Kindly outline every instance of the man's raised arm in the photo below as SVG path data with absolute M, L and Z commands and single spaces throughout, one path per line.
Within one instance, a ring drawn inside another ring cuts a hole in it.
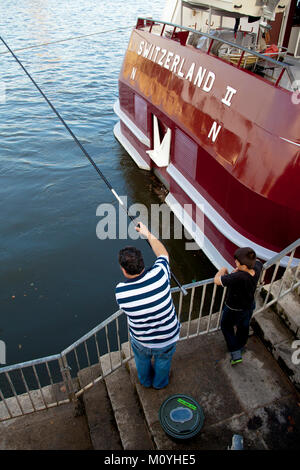
M 147 238 L 154 252 L 157 257 L 162 256 L 166 256 L 169 258 L 168 252 L 167 251 L 163 244 L 154 236 L 142 222 L 139 222 L 135 229 L 140 233 L 146 238 Z

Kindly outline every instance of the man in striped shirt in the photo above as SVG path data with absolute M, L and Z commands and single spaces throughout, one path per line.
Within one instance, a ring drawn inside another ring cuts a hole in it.
M 120 308 L 127 314 L 132 348 L 134 354 L 138 375 L 140 382 L 143 386 L 158 389 L 168 386 L 172 358 L 176 348 L 176 343 L 179 337 L 180 325 L 177 318 L 170 291 L 170 270 L 168 253 L 163 244 L 140 222 L 135 229 L 148 239 L 157 258 L 153 266 L 149 269 L 145 269 L 142 253 L 134 247 L 126 247 L 119 252 L 119 264 L 127 281 L 118 283 L 116 290 L 116 299 Z

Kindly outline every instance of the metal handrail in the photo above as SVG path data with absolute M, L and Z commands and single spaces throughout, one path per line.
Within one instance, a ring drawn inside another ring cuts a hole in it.
M 264 263 L 264 268 L 265 270 L 269 268 L 273 265 L 277 263 L 279 261 L 284 257 L 293 251 L 297 249 L 300 245 L 300 238 L 298 238 L 298 239 L 283 250 L 279 253 L 275 255 L 269 260 Z
M 123 312 L 122 310 L 118 310 L 113 314 L 112 315 L 102 322 L 89 332 L 64 350 L 62 351 L 61 355 L 66 355 L 71 352 L 77 347 L 81 344 L 85 342 L 93 336 L 98 332 L 107 326 L 112 322 L 116 320 Z M 179 286 L 178 289 L 180 290 Z
M 119 327 L 119 319 L 126 314 L 122 310 L 118 310 L 112 315 L 68 347 L 58 354 L 0 368 L 0 378 L 5 377 L 10 389 L 9 397 L 0 387 L 0 422 L 37 411 L 70 402 L 75 400 L 87 390 L 119 368 L 133 357 L 131 349 L 125 359 L 122 355 L 122 342 Z M 179 287 L 172 287 L 171 291 L 173 298 L 179 294 L 177 313 L 179 320 L 182 324 L 180 341 L 199 336 L 219 330 L 222 311 L 226 294 L 226 288 L 214 284 L 214 278 L 190 283 L 183 286 L 191 295 L 185 297 Z M 276 255 L 270 260 L 264 263 L 256 294 L 257 297 L 264 287 L 264 281 L 269 271 L 274 269 L 263 306 L 256 309 L 254 315 L 264 310 L 300 285 L 298 277 L 300 270 L 300 260 L 292 273 L 292 280 L 288 289 L 282 291 L 286 276 L 293 262 L 296 249 L 300 247 L 300 238 Z M 80 363 L 79 350 L 82 346 L 83 354 L 91 373 L 91 377 L 87 384 L 78 384 L 77 375 L 84 368 Z M 109 360 L 109 367 L 103 370 L 102 363 L 104 356 L 101 352 L 101 344 L 96 336 L 104 332 L 106 349 L 105 353 Z M 280 269 L 282 269 L 281 282 L 277 296 L 269 301 L 273 285 Z M 109 332 L 109 327 L 115 327 L 117 340 L 117 350 L 112 351 L 112 347 Z M 31 370 L 38 388 L 32 389 L 25 376 L 25 371 Z M 42 377 L 36 367 L 45 367 L 47 381 L 46 385 L 51 388 L 45 391 L 45 386 L 41 384 Z M 92 377 L 91 366 L 97 364 L 101 366 L 101 371 L 96 377 Z M 280 260 L 290 254 L 286 268 L 280 268 Z M 89 341 L 94 343 L 97 352 L 95 360 L 91 357 L 91 347 Z M 54 377 L 50 367 L 51 363 L 55 365 L 58 371 L 58 376 Z M 25 393 L 21 394 L 17 391 L 21 383 Z M 127 339 L 130 345 L 128 328 L 127 330 Z M 212 291 L 208 296 L 208 290 L 211 286 Z M 114 354 L 118 357 L 117 363 Z M 18 379 L 14 375 L 18 373 Z
M 33 366 L 42 364 L 56 360 L 57 360 L 62 356 L 59 354 L 55 354 L 57 355 L 53 355 L 28 361 L 8 366 L 0 367 L 0 373 L 2 373 L 14 371 L 19 369 Z
M 298 280 L 298 276 L 300 272 L 300 261 L 295 256 L 296 249 L 300 247 L 300 237 L 298 239 L 268 261 L 264 263 L 262 272 L 261 273 L 256 293 L 256 299 L 265 291 L 265 298 L 262 306 L 256 309 L 254 315 L 262 312 L 276 303 L 286 295 L 300 286 L 300 277 Z M 294 272 L 289 287 L 283 291 L 283 287 L 290 269 L 296 259 L 297 264 L 293 268 Z M 279 275 L 280 269 L 283 269 L 280 265 L 281 259 L 290 254 L 288 262 L 280 276 Z M 273 286 L 279 276 L 280 283 L 277 293 L 274 293 Z M 265 279 L 269 274 L 271 277 L 266 287 L 265 285 Z
M 131 349 L 128 357 L 122 358 L 122 342 L 119 327 L 119 321 L 122 316 L 127 317 L 122 310 L 118 310 L 112 315 L 58 354 L 0 368 L 0 378 L 5 379 L 6 387 L 6 394 L 0 385 L 0 422 L 14 417 L 20 416 L 75 400 L 87 390 L 106 377 L 133 357 Z M 218 329 L 224 295 L 220 296 L 221 301 L 216 314 L 214 307 L 216 296 L 216 287 L 214 285 L 212 299 L 206 299 L 207 287 L 213 285 L 213 278 L 187 284 L 184 288 L 192 295 L 184 297 L 180 287 L 171 287 L 172 296 L 179 296 L 177 313 L 180 320 L 186 314 L 188 318 L 188 323 L 185 333 L 180 336 L 182 340 Z M 101 363 L 105 354 L 108 356 L 109 369 L 92 378 L 85 385 L 76 383 L 77 374 L 87 367 Z M 59 391 L 64 390 L 63 397 L 53 399 L 45 396 L 43 386 L 50 386 L 50 391 L 54 393 L 56 384 L 59 383 Z M 114 329 L 117 341 L 117 351 L 113 351 L 111 343 L 109 328 Z M 195 292 L 202 288 L 202 295 L 199 301 L 199 307 L 196 312 Z M 27 382 L 26 371 L 30 371 L 34 379 L 33 387 Z M 50 367 L 51 362 L 57 369 L 56 377 L 54 377 Z M 91 354 L 93 342 L 97 352 L 92 359 Z M 104 341 L 99 342 L 98 336 L 104 332 Z M 46 381 L 46 385 L 41 386 L 43 374 Z M 114 357 L 115 352 L 118 356 L 118 360 L 115 364 Z M 204 330 L 201 323 L 203 317 L 205 317 Z M 129 341 L 129 331 L 127 330 L 127 341 Z M 43 373 L 36 368 L 43 367 Z M 83 351 L 80 358 L 80 347 Z M 81 365 L 84 360 L 86 365 Z M 105 349 L 104 355 L 101 349 Z M 17 390 L 22 388 L 22 392 Z
M 227 45 L 238 49 L 244 52 L 250 53 L 260 59 L 262 59 L 277 67 L 280 67 L 287 71 L 288 76 L 292 85 L 295 81 L 295 78 L 290 68 L 289 64 L 282 61 L 278 61 L 268 56 L 247 48 L 246 47 L 232 42 L 221 38 L 216 38 L 211 34 L 200 31 L 195 30 L 195 29 L 172 23 L 159 20 L 151 19 L 143 17 L 139 17 L 136 25 L 136 29 L 141 29 L 141 21 L 144 21 L 144 25 L 143 27 L 151 25 L 151 31 L 153 26 L 153 25 L 160 24 L 164 25 L 163 32 L 165 29 L 165 25 L 170 26 L 174 28 L 173 32 L 173 36 L 176 29 L 180 29 L 186 31 L 198 34 L 199 36 L 203 36 L 211 40 L 211 42 L 207 54 L 211 54 L 210 53 L 211 48 L 214 41 L 217 41 Z M 276 80 L 278 81 L 273 86 L 278 86 L 280 81 Z M 280 78 L 281 79 L 283 74 L 282 74 Z

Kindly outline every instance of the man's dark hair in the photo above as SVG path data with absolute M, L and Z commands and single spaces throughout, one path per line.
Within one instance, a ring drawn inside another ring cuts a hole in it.
M 245 248 L 239 248 L 235 251 L 234 256 L 234 258 L 238 260 L 241 265 L 246 265 L 249 269 L 253 269 L 255 265 L 256 259 L 256 254 L 254 250 L 252 248 L 248 247 L 243 247 Z
M 143 271 L 144 267 L 144 262 L 141 251 L 136 248 L 132 246 L 128 246 L 120 250 L 119 255 L 119 263 L 125 270 L 128 274 L 133 275 L 139 274 Z

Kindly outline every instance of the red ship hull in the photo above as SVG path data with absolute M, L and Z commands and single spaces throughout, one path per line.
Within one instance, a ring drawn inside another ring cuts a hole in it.
M 261 77 L 192 47 L 135 28 L 132 34 L 119 79 L 119 106 L 117 110 L 122 122 L 114 133 L 142 169 L 153 169 L 170 191 L 166 201 L 175 212 L 178 205 L 190 204 L 202 212 L 204 223 L 200 228 L 203 233 L 201 248 L 217 267 L 233 265 L 233 253 L 238 246 L 252 246 L 261 260 L 269 259 L 299 237 L 300 231 L 300 141 L 299 137 L 300 121 L 300 107 L 292 103 L 291 92 L 273 84 Z M 153 114 L 162 126 L 171 130 L 170 160 L 164 168 L 157 166 L 146 151 L 153 148 Z M 140 135 L 135 132 L 136 128 L 140 130 Z M 196 221 L 194 212 L 192 219 Z

